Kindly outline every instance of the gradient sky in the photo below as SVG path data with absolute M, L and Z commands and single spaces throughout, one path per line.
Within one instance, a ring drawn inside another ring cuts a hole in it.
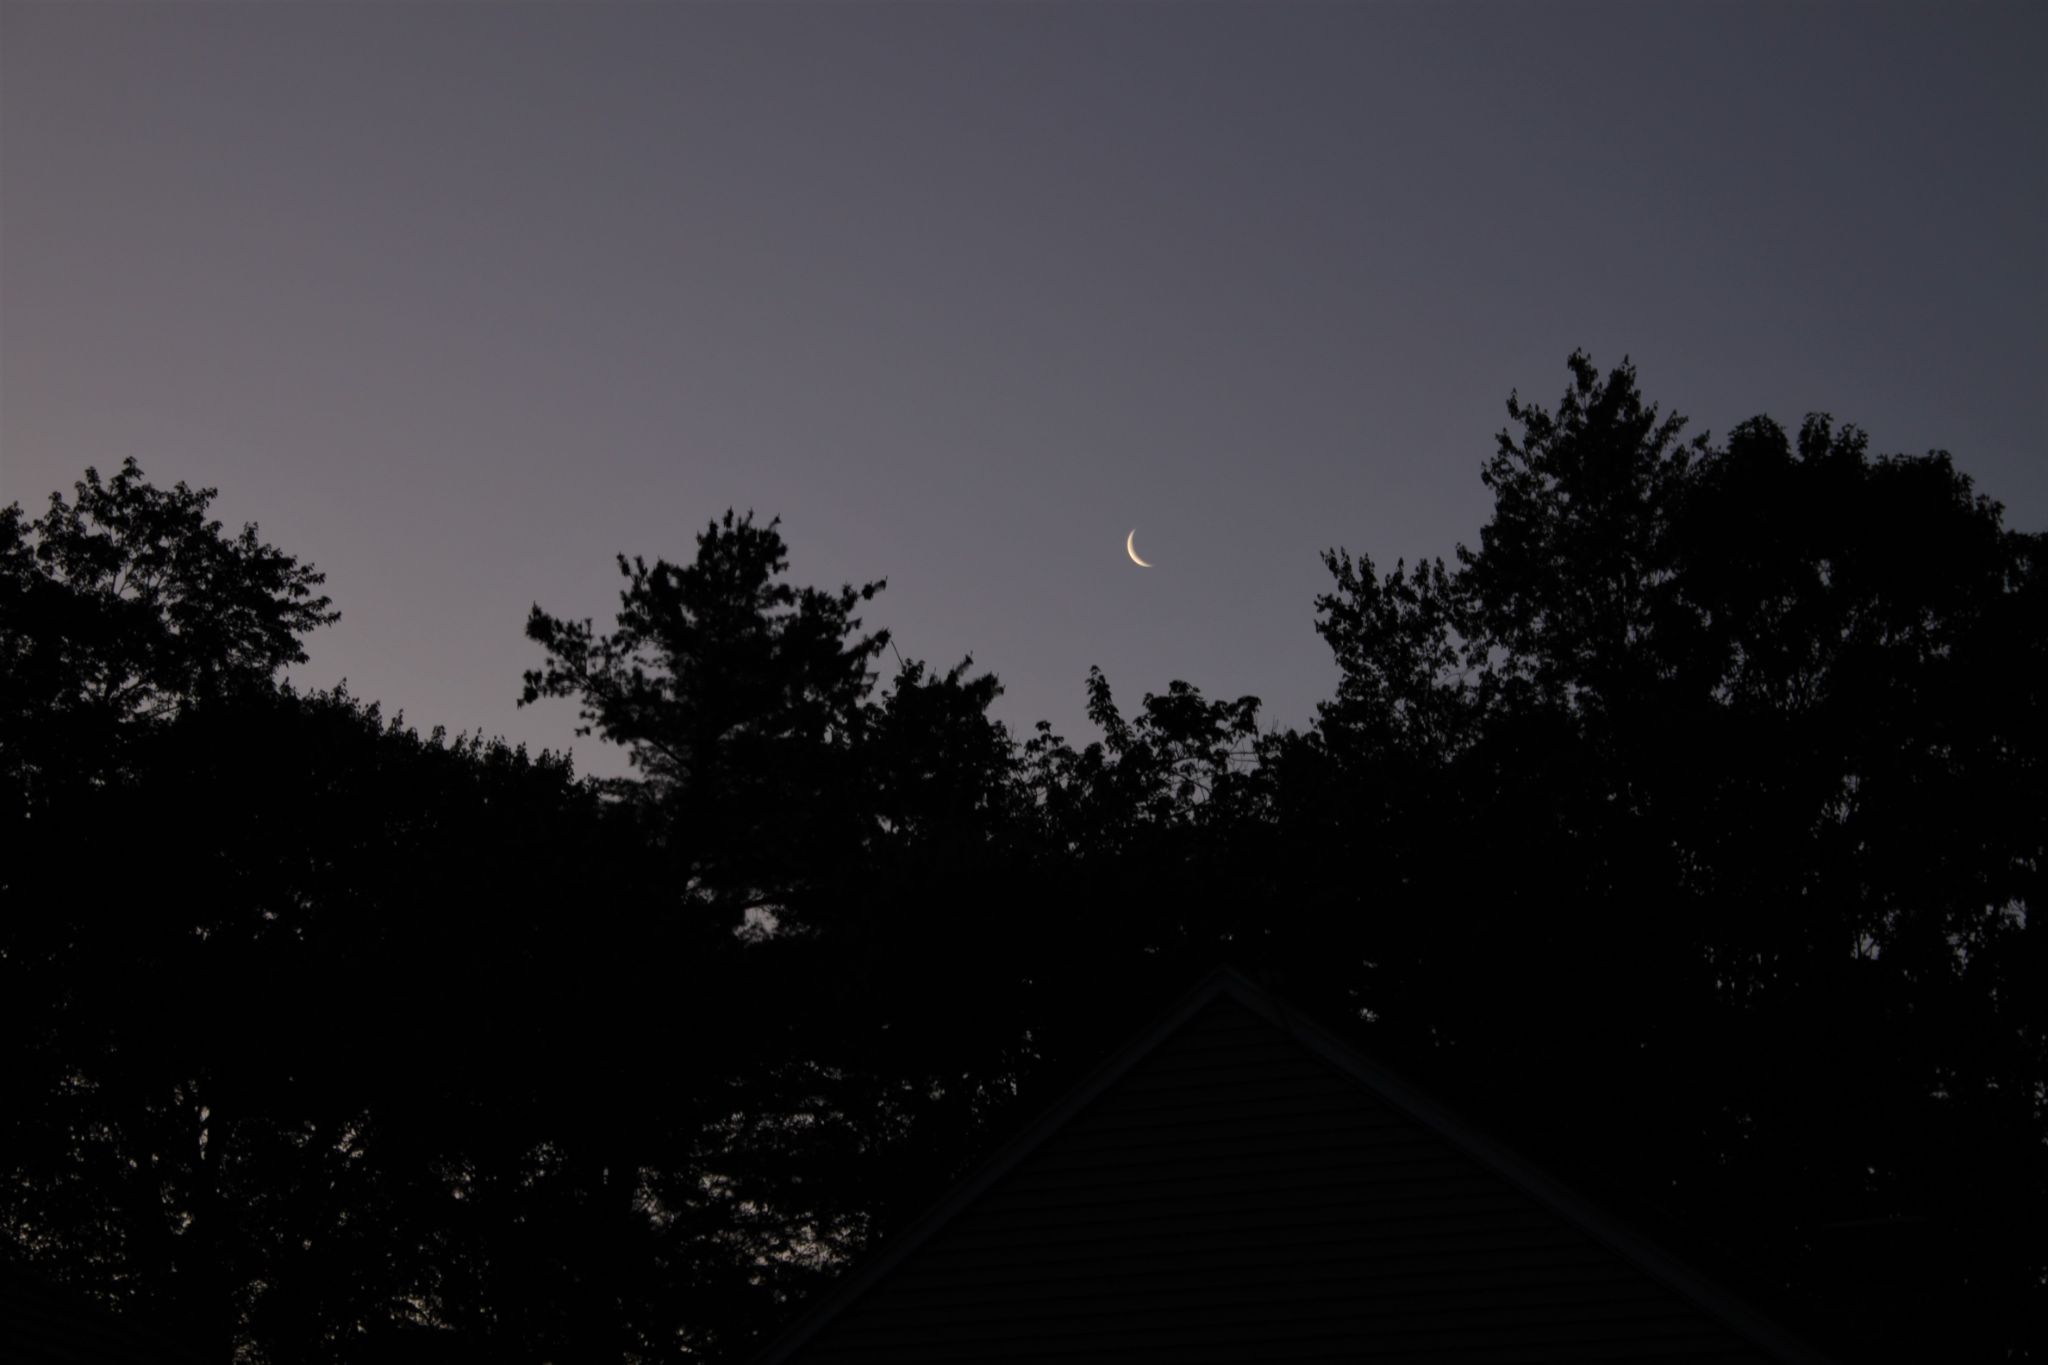
M 1259 694 L 1270 722 L 1303 725 L 1335 677 L 1312 623 L 1325 546 L 1412 559 L 1474 541 L 1491 504 L 1478 479 L 1510 389 L 1553 402 L 1575 346 L 1605 366 L 1633 355 L 1649 396 L 1716 433 L 1759 411 L 1791 425 L 1815 408 L 1864 425 L 1881 451 L 1947 447 L 2022 530 L 2048 527 L 2048 6 L 1693 4 L 72 4 L 0 2 L 0 499 L 29 503 L 134 454 L 154 480 L 219 486 L 218 514 L 321 566 L 344 619 L 315 640 L 302 683 L 338 680 L 414 720 L 563 748 L 575 722 L 567 701 L 516 712 L 528 604 L 609 620 L 619 551 L 688 559 L 696 531 L 729 505 L 782 515 L 798 582 L 889 579 L 868 620 L 941 667 L 968 653 L 1007 684 L 999 715 L 1084 737 L 1082 678 L 1099 662 L 1126 705 L 1182 676 L 1214 695 Z M 585 739 L 579 766 L 618 771 Z M 1151 572 L 1123 557 L 1132 526 Z

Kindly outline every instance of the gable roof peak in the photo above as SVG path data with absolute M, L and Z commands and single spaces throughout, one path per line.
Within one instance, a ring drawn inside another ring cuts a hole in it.
M 796 1323 L 756 1358 L 757 1365 L 776 1365 L 797 1358 L 803 1349 L 1029 1161 L 1220 1002 L 1238 1007 L 1264 1022 L 1326 1070 L 1499 1181 L 1515 1193 L 1610 1252 L 1631 1269 L 1673 1293 L 1748 1348 L 1774 1360 L 1819 1364 L 1822 1358 L 1729 1293 L 1669 1255 L 1289 1005 L 1273 987 L 1224 964 L 1202 975 L 1179 999 L 1107 1057 L 1023 1129 L 989 1155 L 938 1202 L 827 1289 Z

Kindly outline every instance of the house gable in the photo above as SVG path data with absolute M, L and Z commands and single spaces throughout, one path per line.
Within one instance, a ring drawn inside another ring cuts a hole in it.
M 1233 973 L 1218 973 L 989 1162 L 942 1205 L 841 1283 L 762 1362 L 969 1361 L 1005 1359 L 1229 1361 L 1384 1360 L 1670 1360 L 1742 1362 L 1813 1359 L 1736 1304 Z

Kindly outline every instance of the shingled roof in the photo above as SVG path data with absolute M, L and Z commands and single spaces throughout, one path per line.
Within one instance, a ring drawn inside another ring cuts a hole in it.
M 758 1359 L 759 1365 L 1035 1359 L 1197 1362 L 1671 1360 L 1699 1362 L 1811 1362 L 1820 1359 L 1744 1305 L 1232 971 L 1211 976 L 889 1244 L 853 1269 Z

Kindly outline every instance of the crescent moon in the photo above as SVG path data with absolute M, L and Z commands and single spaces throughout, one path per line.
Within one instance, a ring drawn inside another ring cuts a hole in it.
M 1127 552 L 1131 560 L 1140 567 L 1153 567 L 1149 563 L 1138 556 L 1134 548 L 1135 529 L 1134 527 L 1127 537 Z

